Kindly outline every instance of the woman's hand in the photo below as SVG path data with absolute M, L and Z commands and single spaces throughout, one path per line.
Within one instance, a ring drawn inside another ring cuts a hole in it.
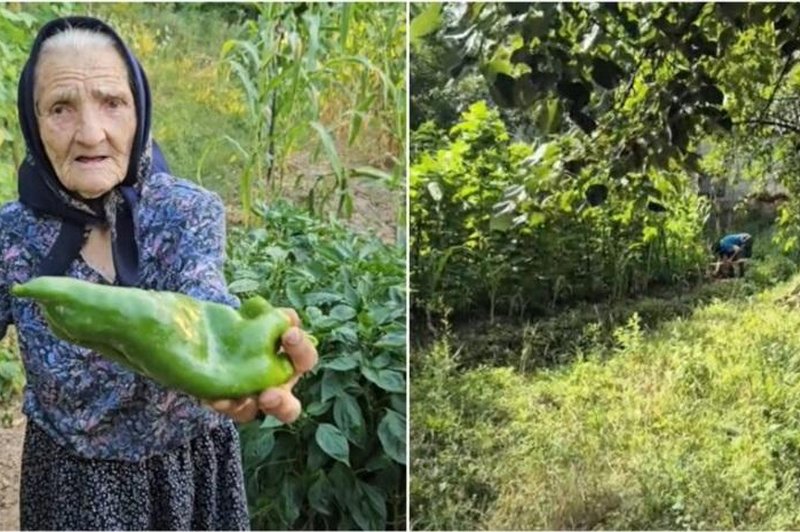
M 290 318 L 292 325 L 282 336 L 282 350 L 289 356 L 295 369 L 294 375 L 287 383 L 282 386 L 265 390 L 258 396 L 254 395 L 237 399 L 224 399 L 207 403 L 214 409 L 229 416 L 235 421 L 241 423 L 253 420 L 256 416 L 259 410 L 265 414 L 273 416 L 285 423 L 290 423 L 297 419 L 301 411 L 301 405 L 298 399 L 292 394 L 292 389 L 302 375 L 311 369 L 316 365 L 318 358 L 316 349 L 300 327 L 301 323 L 298 314 L 292 309 L 282 309 Z

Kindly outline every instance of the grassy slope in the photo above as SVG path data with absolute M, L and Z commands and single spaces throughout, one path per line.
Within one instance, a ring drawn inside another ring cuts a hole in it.
M 800 276 L 750 300 L 715 301 L 699 309 L 691 317 L 668 322 L 651 333 L 642 334 L 634 322 L 618 330 L 618 346 L 612 351 L 585 352 L 578 362 L 559 369 L 523 377 L 509 369 L 486 368 L 463 372 L 452 370 L 457 357 L 445 342 L 436 346 L 412 380 L 412 515 L 417 527 L 454 528 L 718 528 L 790 528 L 800 526 L 800 323 L 800 313 L 780 302 L 780 298 L 800 284 Z

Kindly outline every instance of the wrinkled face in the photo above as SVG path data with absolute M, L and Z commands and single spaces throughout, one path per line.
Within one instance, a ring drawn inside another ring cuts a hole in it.
M 39 131 L 48 157 L 58 178 L 65 188 L 87 199 L 96 198 L 103 195 L 124 179 L 128 168 L 136 127 L 135 106 L 124 61 L 112 46 L 77 52 L 71 49 L 49 50 L 40 56 L 36 71 L 35 98 Z

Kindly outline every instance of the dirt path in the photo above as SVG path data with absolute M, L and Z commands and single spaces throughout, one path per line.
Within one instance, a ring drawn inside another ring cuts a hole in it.
M 16 405 L 11 411 L 13 415 L 13 420 L 10 427 L 0 427 L 0 530 L 19 530 L 19 518 L 18 497 L 20 474 L 21 457 L 25 427 L 25 419 Z

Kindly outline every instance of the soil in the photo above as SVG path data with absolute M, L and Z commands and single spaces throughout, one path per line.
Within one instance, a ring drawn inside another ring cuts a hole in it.
M 342 223 L 355 232 L 362 234 L 374 234 L 384 242 L 391 244 L 397 243 L 398 224 L 405 224 L 405 184 L 401 183 L 393 190 L 387 184 L 366 178 L 350 177 L 347 184 L 347 189 L 352 200 L 352 215 L 348 218 L 341 216 Z M 309 207 L 309 198 L 313 187 L 314 211 L 318 216 L 325 218 L 329 215 L 336 215 L 338 203 L 335 180 L 330 171 L 330 167 L 325 164 L 311 161 L 305 153 L 294 154 L 287 164 L 287 175 L 282 177 L 278 176 L 274 179 L 271 196 L 286 199 L 299 206 Z M 241 223 L 243 217 L 237 202 L 228 201 L 226 207 L 228 224 Z M 369 166 L 380 168 L 385 161 L 372 161 L 367 158 L 361 157 L 358 164 L 350 162 L 348 167 Z M 390 171 L 384 167 L 385 173 Z

